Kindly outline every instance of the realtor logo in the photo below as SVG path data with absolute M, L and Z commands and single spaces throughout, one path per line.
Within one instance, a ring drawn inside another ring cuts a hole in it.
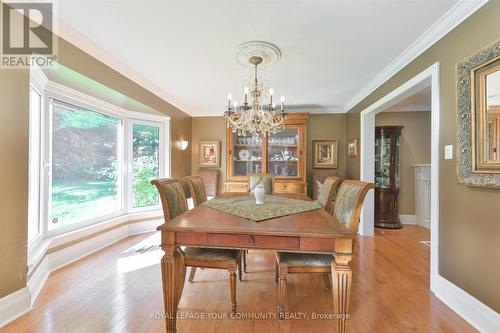
M 55 63 L 55 48 L 57 39 L 54 33 L 54 3 L 45 1 L 43 2 L 8 2 L 2 1 L 1 12 L 2 23 L 1 26 L 1 68 L 26 68 L 33 64 L 43 67 L 52 67 Z

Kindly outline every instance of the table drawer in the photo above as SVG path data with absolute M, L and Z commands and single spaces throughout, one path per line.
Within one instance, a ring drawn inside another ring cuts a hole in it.
M 273 249 L 300 249 L 300 241 L 299 237 L 270 236 L 266 236 L 234 234 L 207 234 L 207 244 L 211 246 L 220 246 L 250 248 Z

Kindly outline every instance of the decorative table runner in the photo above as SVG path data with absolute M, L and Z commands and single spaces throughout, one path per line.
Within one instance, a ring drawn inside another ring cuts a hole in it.
M 293 199 L 285 197 L 269 195 L 266 195 L 264 199 L 264 204 L 259 205 L 255 204 L 255 198 L 252 194 L 248 196 L 224 197 L 219 197 L 202 203 L 202 205 L 218 210 L 242 217 L 256 222 L 279 217 L 290 215 L 321 208 L 321 206 L 318 202 Z

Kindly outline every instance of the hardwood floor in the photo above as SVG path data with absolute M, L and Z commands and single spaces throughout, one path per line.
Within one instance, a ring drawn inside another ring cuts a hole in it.
M 32 311 L 3 328 L 0 332 L 164 332 L 164 320 L 158 319 L 163 311 L 160 265 L 161 251 L 155 244 L 159 244 L 159 233 L 130 237 L 51 274 Z M 400 230 L 377 230 L 374 238 L 359 237 L 353 262 L 353 285 L 350 326 L 350 332 L 476 332 L 471 326 L 429 292 L 429 262 L 430 248 L 419 241 L 429 239 L 429 230 L 416 226 L 406 226 Z M 331 293 L 325 289 L 321 275 L 304 275 L 296 274 L 288 276 L 288 308 L 298 319 L 307 316 L 306 320 L 288 320 L 280 322 L 272 318 L 276 311 L 278 296 L 278 287 L 274 282 L 274 256 L 272 252 L 249 251 L 247 273 L 243 275 L 244 281 L 237 284 L 238 316 L 251 314 L 272 317 L 262 319 L 217 319 L 230 315 L 231 309 L 227 270 L 198 270 L 193 284 L 186 283 L 179 307 L 178 332 L 315 332 L 333 332 L 333 326 L 328 320 L 312 320 L 313 313 L 333 313 Z M 218 317 L 206 319 L 182 319 L 182 316 L 194 317 L 203 315 Z

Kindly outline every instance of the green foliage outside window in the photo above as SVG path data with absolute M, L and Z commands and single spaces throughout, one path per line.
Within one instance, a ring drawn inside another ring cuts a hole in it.
M 133 185 L 134 207 L 140 207 L 153 206 L 158 204 L 158 194 L 155 188 L 150 183 L 151 180 L 159 177 L 159 128 L 154 126 L 138 124 L 134 124 L 133 129 Z

